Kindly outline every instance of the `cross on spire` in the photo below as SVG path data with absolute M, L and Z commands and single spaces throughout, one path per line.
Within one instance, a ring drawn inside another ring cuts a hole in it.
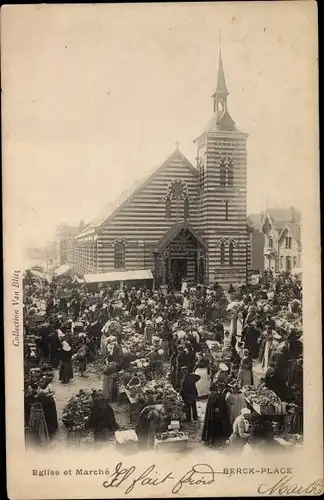
M 177 141 L 176 140 L 175 145 L 176 150 L 179 150 L 179 141 Z

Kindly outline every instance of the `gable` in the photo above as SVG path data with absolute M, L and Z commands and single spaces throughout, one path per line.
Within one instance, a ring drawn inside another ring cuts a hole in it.
M 298 224 L 294 224 L 290 223 L 292 224 L 287 224 L 283 229 L 279 237 L 279 242 L 282 241 L 283 237 L 289 236 L 290 237 L 295 240 L 298 245 L 300 245 L 301 242 L 300 241 L 299 229 L 297 225 Z
M 169 227 L 171 223 L 176 221 L 165 221 L 165 201 L 170 185 L 173 181 L 180 181 L 185 184 L 188 195 L 190 206 L 190 219 L 195 215 L 198 202 L 198 172 L 178 149 L 144 181 L 128 198 L 107 217 L 100 227 L 100 233 L 110 233 L 110 228 L 114 228 L 113 233 L 115 233 L 119 224 L 121 231 L 128 231 L 131 236 L 137 228 L 143 227 L 149 219 L 154 226 L 155 223 L 163 227 Z M 176 208 L 176 200 L 172 200 L 172 213 L 175 214 Z

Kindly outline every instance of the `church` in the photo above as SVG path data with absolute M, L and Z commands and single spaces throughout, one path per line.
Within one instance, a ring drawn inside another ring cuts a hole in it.
M 238 129 L 229 112 L 228 105 L 229 94 L 226 83 L 221 51 L 220 50 L 217 87 L 212 97 L 212 115 L 207 125 L 195 142 L 197 150 L 196 165 L 191 164 L 178 148 L 135 189 L 103 218 L 87 225 L 75 238 L 73 268 L 79 274 L 129 270 L 151 270 L 156 284 L 163 285 L 171 284 L 176 289 L 180 289 L 183 277 L 191 285 L 198 283 L 211 285 L 216 282 L 224 286 L 245 282 L 250 264 L 250 251 L 251 237 L 246 215 L 247 189 L 247 160 L 246 143 L 248 135 Z

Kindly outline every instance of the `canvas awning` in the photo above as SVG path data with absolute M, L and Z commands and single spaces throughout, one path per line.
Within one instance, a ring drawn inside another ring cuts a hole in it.
M 70 266 L 66 264 L 64 264 L 62 265 L 54 271 L 54 275 L 57 276 L 63 276 L 67 274 L 70 270 Z
M 31 274 L 35 277 L 39 278 L 44 279 L 44 274 L 41 272 L 35 269 L 31 269 L 29 270 Z
M 105 273 L 89 274 L 84 274 L 84 281 L 89 284 L 92 283 L 100 283 L 117 282 L 132 281 L 153 280 L 153 275 L 151 270 L 132 270 L 128 271 L 118 271 Z

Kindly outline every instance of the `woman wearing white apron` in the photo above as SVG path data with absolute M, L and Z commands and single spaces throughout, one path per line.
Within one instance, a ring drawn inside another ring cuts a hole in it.
M 240 311 L 237 316 L 236 334 L 237 336 L 241 336 L 243 327 L 243 313 Z
M 198 398 L 202 398 L 207 397 L 210 393 L 210 377 L 209 360 L 203 356 L 197 363 L 197 366 L 194 372 L 197 375 L 201 377 L 196 383 L 196 387 L 198 394 Z
M 237 329 L 237 319 L 238 315 L 237 310 L 236 308 L 233 308 L 231 312 L 231 319 L 230 326 L 229 330 L 231 335 L 236 335 Z

